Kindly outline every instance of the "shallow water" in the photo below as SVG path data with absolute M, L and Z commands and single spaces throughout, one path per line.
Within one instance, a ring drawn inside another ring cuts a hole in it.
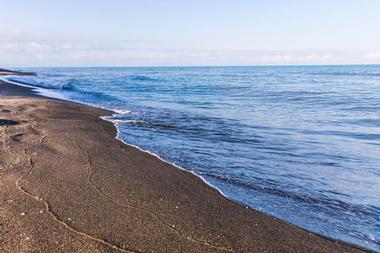
M 158 154 L 165 159 L 200 175 L 230 198 L 309 230 L 331 237 L 380 251 L 380 66 L 295 66 L 291 67 L 199 67 L 177 68 L 56 68 L 26 69 L 38 72 L 39 77 L 13 77 L 9 79 L 56 91 L 70 99 L 115 110 L 119 113 L 111 118 L 119 129 L 121 138 L 127 142 Z

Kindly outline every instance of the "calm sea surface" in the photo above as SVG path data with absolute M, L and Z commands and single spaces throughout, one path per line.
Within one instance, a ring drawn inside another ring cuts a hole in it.
M 55 91 L 69 99 L 114 110 L 119 113 L 110 118 L 117 126 L 120 132 L 119 137 L 129 143 L 158 154 L 166 160 L 194 172 L 219 189 L 230 198 L 309 230 L 334 238 L 360 245 L 380 252 L 380 66 L 296 66 L 290 67 L 199 67 L 177 68 L 51 68 L 31 69 L 39 73 L 39 77 L 10 77 L 16 80 Z

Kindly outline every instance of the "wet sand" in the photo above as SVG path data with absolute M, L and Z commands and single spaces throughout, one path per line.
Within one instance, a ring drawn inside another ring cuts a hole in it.
M 115 138 L 117 132 L 113 124 L 98 117 L 112 114 L 112 112 L 79 104 L 41 97 L 33 93 L 30 89 L 0 82 L 0 252 L 226 252 L 365 252 L 353 246 L 322 237 L 228 200 L 193 174 L 181 170 L 131 146 L 126 145 Z

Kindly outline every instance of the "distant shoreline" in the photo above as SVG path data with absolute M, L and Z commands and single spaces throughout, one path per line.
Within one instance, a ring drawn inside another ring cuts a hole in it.
M 5 69 L 0 68 L 0 76 L 8 75 L 12 75 L 29 76 L 36 76 L 37 74 L 33 72 L 27 72 L 17 71 Z

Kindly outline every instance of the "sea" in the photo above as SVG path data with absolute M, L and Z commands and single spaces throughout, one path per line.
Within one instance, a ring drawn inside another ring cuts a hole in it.
M 33 77 L 7 76 L 8 81 L 35 87 L 44 94 L 112 110 L 116 113 L 107 119 L 115 124 L 119 132 L 118 137 L 125 142 L 155 154 L 167 161 L 196 174 L 232 200 L 324 236 L 355 244 L 380 253 L 380 65 L 346 66 L 274 66 L 252 67 L 185 67 L 103 68 L 19 68 L 39 74 Z

